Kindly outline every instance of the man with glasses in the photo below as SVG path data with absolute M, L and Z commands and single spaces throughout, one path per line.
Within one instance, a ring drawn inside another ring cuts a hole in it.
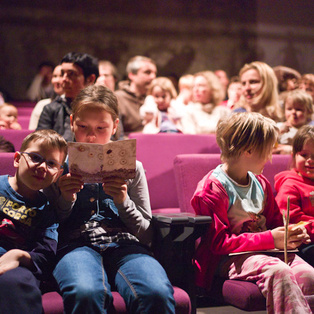
M 62 79 L 62 85 L 65 95 L 65 99 L 61 98 L 62 97 L 56 99 L 49 104 L 45 106 L 38 122 L 37 130 L 42 129 L 52 129 L 56 131 L 68 141 L 72 141 L 73 137 L 70 126 L 71 103 L 72 101 L 82 89 L 92 84 L 94 84 L 99 74 L 98 65 L 98 60 L 89 54 L 83 53 L 69 52 L 71 53 L 66 54 L 61 61 L 62 71 L 61 69 Z

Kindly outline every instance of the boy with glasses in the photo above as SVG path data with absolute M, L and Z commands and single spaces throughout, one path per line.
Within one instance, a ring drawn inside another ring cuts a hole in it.
M 0 175 L 0 308 L 3 313 L 42 313 L 41 292 L 39 288 L 40 282 L 51 268 L 49 264 L 53 261 L 56 253 L 58 234 L 55 214 L 46 197 L 40 190 L 46 188 L 56 181 L 63 171 L 62 165 L 67 154 L 67 143 L 58 133 L 52 130 L 41 130 L 29 134 L 23 141 L 20 152 L 16 152 L 14 156 L 14 165 L 16 172 L 14 176 Z

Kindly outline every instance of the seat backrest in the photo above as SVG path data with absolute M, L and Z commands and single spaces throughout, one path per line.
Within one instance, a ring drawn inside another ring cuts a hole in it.
M 274 176 L 278 173 L 289 169 L 290 167 L 291 162 L 292 158 L 291 155 L 287 154 L 288 155 L 273 155 L 272 158 L 272 162 L 267 162 L 264 169 L 263 173 L 270 183 L 273 189 L 273 192 L 276 193 L 274 186 Z
M 15 130 L 8 129 L 4 130 L 0 130 L 0 135 L 4 137 L 5 139 L 9 141 L 14 145 L 15 149 L 16 150 L 20 150 L 21 145 L 25 137 L 32 132 L 34 131 L 26 129 L 19 130 Z
M 192 207 L 190 203 L 192 197 L 196 189 L 198 182 L 211 170 L 217 167 L 221 163 L 220 154 L 187 154 L 185 155 L 179 155 L 175 157 L 173 166 L 174 170 L 179 205 L 181 212 L 189 212 L 194 213 L 194 209 Z
M 219 153 L 219 148 L 216 142 L 215 135 L 199 135 L 177 134 L 153 134 L 131 133 L 128 138 L 135 138 L 137 141 L 137 159 L 142 162 L 146 173 L 148 184 L 152 209 L 169 208 L 178 208 L 179 206 L 175 184 L 175 181 L 173 167 L 173 161 L 176 155 L 181 154 L 198 153 L 196 154 L 211 153 Z
M 0 152 L 0 175 L 8 175 L 6 174 L 13 176 L 15 173 L 15 169 L 13 165 L 14 157 L 14 153 Z
M 179 205 L 182 212 L 194 212 L 192 207 L 190 201 L 196 189 L 198 182 L 211 170 L 215 168 L 221 163 L 219 154 L 188 154 L 184 155 L 179 155 L 174 158 L 174 171 Z M 290 161 L 290 155 L 273 155 L 272 163 L 268 162 L 265 166 L 263 173 L 269 181 L 275 194 L 274 183 L 274 178 L 275 174 L 288 169 Z

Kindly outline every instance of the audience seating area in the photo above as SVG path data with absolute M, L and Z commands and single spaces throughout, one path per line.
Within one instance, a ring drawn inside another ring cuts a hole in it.
M 173 166 L 173 161 L 176 155 L 194 153 L 200 154 L 219 153 L 220 151 L 214 134 L 207 135 L 169 134 L 153 134 L 131 133 L 129 137 L 137 140 L 137 159 L 142 162 L 146 173 L 150 195 L 150 200 L 153 213 L 178 212 L 180 211 L 175 184 L 175 180 Z
M 219 148 L 213 135 L 154 134 L 131 133 L 129 137 L 137 139 L 137 159 L 142 162 L 146 173 L 150 193 L 150 197 L 153 213 L 165 213 L 194 212 L 190 204 L 190 200 L 198 183 L 206 173 L 221 163 L 220 159 Z M 221 295 L 223 301 L 244 310 L 251 311 L 265 309 L 265 300 L 255 284 L 241 281 L 227 280 L 215 285 L 216 292 Z M 263 173 L 274 187 L 274 175 L 289 168 L 290 155 L 273 155 L 272 163 L 267 163 Z M 62 299 L 56 291 L 43 293 L 43 302 L 45 313 L 62 313 L 63 309 Z M 176 313 L 191 313 L 191 307 L 189 297 L 185 291 L 175 286 L 175 294 L 177 305 Z M 0 134 L 13 143 L 18 151 L 24 137 L 32 131 L 26 130 L 19 131 L 1 130 Z M 1 166 L 0 173 L 14 175 L 13 158 L 15 153 L 0 153 Z M 118 293 L 114 292 L 114 313 L 126 313 L 124 301 Z

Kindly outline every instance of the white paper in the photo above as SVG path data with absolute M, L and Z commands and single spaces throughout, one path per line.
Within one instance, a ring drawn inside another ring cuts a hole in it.
M 68 142 L 69 169 L 70 173 L 82 175 L 84 183 L 100 183 L 105 182 L 105 179 L 111 177 L 119 177 L 125 179 L 131 179 L 135 177 L 136 159 L 136 139 L 128 139 L 130 140 L 114 141 L 103 145 L 101 144 L 88 143 Z

